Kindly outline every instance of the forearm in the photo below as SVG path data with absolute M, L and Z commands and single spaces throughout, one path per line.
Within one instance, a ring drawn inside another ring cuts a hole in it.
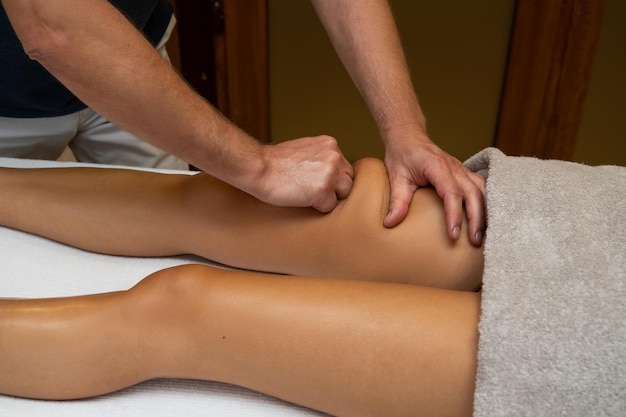
M 406 286 L 320 279 L 291 278 L 219 270 L 205 267 L 187 266 L 158 272 L 127 292 L 81 298 L 41 301 L 0 301 L 0 331 L 3 335 L 0 345 L 0 391 L 14 395 L 64 399 L 103 394 L 149 378 L 168 377 L 213 380 L 236 384 L 339 416 L 364 416 L 471 415 L 476 362 L 479 295 Z
M 106 0 L 2 0 L 11 22 L 27 53 L 41 64 L 85 103 L 120 127 L 241 188 L 249 187 L 246 182 L 261 170 L 261 146 L 221 116 L 212 106 L 193 91 L 160 56 L 138 30 Z
M 453 240 L 457 240 L 460 235 L 464 206 L 470 221 L 468 231 L 474 244 L 478 246 L 482 243 L 485 225 L 484 200 L 484 180 L 477 175 L 471 173 L 455 158 L 449 155 L 433 143 L 427 134 L 425 119 L 414 91 L 405 57 L 387 0 L 312 0 L 338 54 L 368 105 L 377 123 L 381 137 L 385 145 L 385 159 L 392 191 L 385 226 L 393 228 L 405 219 L 413 193 L 418 188 L 432 184 L 445 203 L 448 235 Z
M 385 131 L 404 126 L 425 131 L 426 123 L 415 93 L 400 40 L 390 8 L 386 0 L 365 0 L 356 2 L 349 0 L 311 0 L 341 60 L 367 104 L 385 140 Z

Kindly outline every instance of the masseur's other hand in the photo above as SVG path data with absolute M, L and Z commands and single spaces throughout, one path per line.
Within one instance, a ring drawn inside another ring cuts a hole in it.
M 329 136 L 318 136 L 291 140 L 274 145 L 268 145 L 264 147 L 266 166 L 261 179 L 262 195 L 258 196 L 261 200 L 274 205 L 298 207 L 312 207 L 324 213 L 332 211 L 338 205 L 338 200 L 346 198 L 351 191 L 353 180 L 353 167 L 345 158 L 341 152 L 335 139 Z
M 470 241 L 477 246 L 482 243 L 486 221 L 485 198 L 485 178 L 471 172 L 457 159 L 442 150 L 431 141 L 425 133 L 414 134 L 387 140 L 388 145 L 386 150 L 385 163 L 389 174 L 391 189 L 390 208 L 384 220 L 385 227 L 394 227 L 406 217 L 413 193 L 418 187 L 433 185 L 444 203 L 447 230 L 451 239 L 455 240 L 459 238 L 463 216 L 464 204 L 468 220 Z

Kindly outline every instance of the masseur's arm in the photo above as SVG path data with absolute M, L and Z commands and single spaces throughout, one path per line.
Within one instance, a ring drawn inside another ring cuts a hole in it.
M 106 0 L 1 0 L 13 27 L 30 57 L 36 60 L 90 107 L 120 127 L 153 144 L 176 155 L 219 178 L 271 204 L 294 206 L 312 206 L 324 212 L 332 210 L 338 201 L 348 194 L 351 186 L 351 166 L 343 157 L 334 139 L 329 137 L 304 138 L 274 146 L 261 145 L 229 122 L 190 88 L 160 56 L 134 26 Z
M 340 58 L 367 104 L 377 124 L 386 149 L 385 161 L 390 177 L 392 193 L 385 225 L 391 228 L 402 221 L 407 213 L 412 194 L 419 187 L 433 184 L 445 204 L 447 229 L 451 239 L 458 239 L 463 219 L 463 203 L 466 209 L 469 222 L 468 230 L 471 241 L 478 246 L 481 242 L 485 225 L 485 210 L 483 201 L 484 187 L 483 178 L 470 172 L 455 158 L 443 151 L 430 140 L 426 131 L 426 121 L 415 94 L 405 58 L 391 11 L 386 0 L 311 0 Z
M 353 192 L 332 212 L 325 215 L 309 208 L 281 208 L 266 204 L 206 174 L 192 176 L 159 174 L 129 170 L 69 168 L 39 169 L 0 169 L 0 189 L 3 193 L 0 208 L 0 224 L 40 235 L 82 248 L 103 253 L 138 256 L 158 256 L 191 253 L 219 262 L 243 268 L 301 275 L 390 281 L 466 290 L 476 289 L 480 285 L 483 262 L 482 249 L 472 246 L 465 233 L 458 241 L 451 242 L 446 235 L 442 203 L 432 189 L 420 189 L 415 193 L 409 214 L 403 223 L 390 230 L 382 225 L 389 197 L 388 179 L 382 161 L 369 159 L 356 164 Z

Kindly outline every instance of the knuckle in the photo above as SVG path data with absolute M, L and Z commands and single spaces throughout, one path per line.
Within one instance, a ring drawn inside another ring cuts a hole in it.
M 452 197 L 461 198 L 461 200 L 464 196 L 464 192 L 458 184 L 453 184 L 449 186 L 447 192 L 445 193 L 449 195 Z
M 448 166 L 448 158 L 443 154 L 437 154 L 431 159 L 432 163 L 438 167 L 442 168 Z
M 337 142 L 335 138 L 329 135 L 321 135 L 317 137 L 317 140 L 321 143 L 327 146 L 333 146 L 337 145 Z
M 313 205 L 314 208 L 323 213 L 328 213 L 332 211 L 336 206 L 337 205 L 337 201 L 333 193 L 333 196 L 328 196 L 324 198 L 318 203 Z

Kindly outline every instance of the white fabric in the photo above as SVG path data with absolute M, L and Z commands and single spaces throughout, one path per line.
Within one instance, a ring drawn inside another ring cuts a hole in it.
M 57 160 L 68 147 L 76 159 L 83 162 L 166 169 L 188 169 L 188 164 L 180 159 L 154 146 L 119 128 L 89 108 L 64 116 L 40 118 L 14 118 L 0 117 L 0 157 Z
M 0 297 L 13 297 L 26 298 L 76 295 L 128 289 L 148 274 L 167 267 L 186 263 L 207 261 L 194 257 L 140 258 L 108 256 L 87 252 L 18 231 L 0 227 Z M 36 401 L 0 396 L 0 416 L 25 417 L 41 416 L 52 417 L 99 417 L 124 416 L 143 417 L 199 416 L 260 417 L 301 417 L 322 416 L 322 414 L 286 403 L 270 397 L 237 387 L 223 384 L 197 381 L 155 380 L 112 394 L 92 399 L 66 402 Z M 86 164 L 50 162 L 0 158 L 0 166 L 24 167 L 82 165 Z

